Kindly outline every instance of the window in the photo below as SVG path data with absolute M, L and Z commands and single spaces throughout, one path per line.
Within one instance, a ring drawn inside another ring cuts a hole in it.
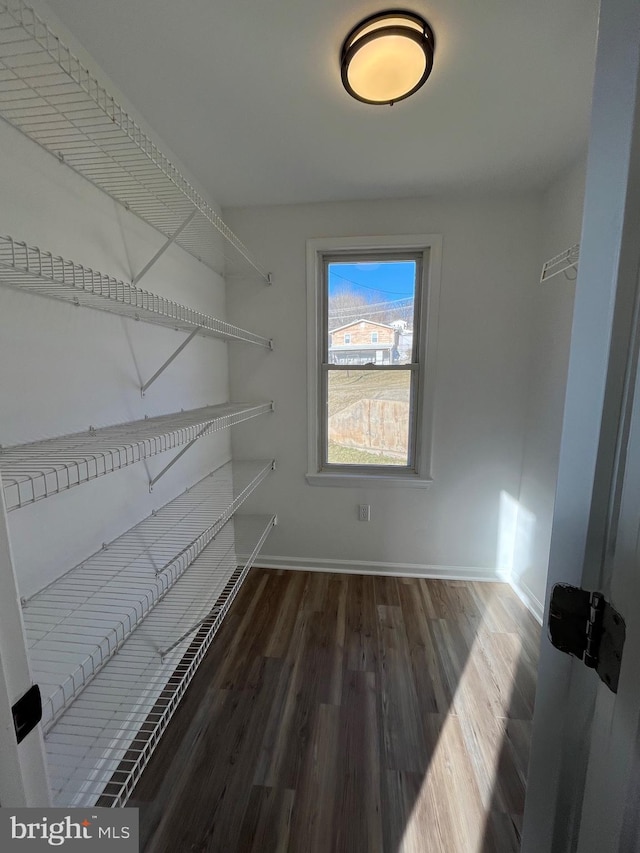
M 413 237 L 325 239 L 308 241 L 309 366 L 309 457 L 308 482 L 321 485 L 371 483 L 425 486 L 430 480 L 430 450 L 439 280 L 440 237 Z M 341 330 L 344 344 L 339 346 L 337 332 Z

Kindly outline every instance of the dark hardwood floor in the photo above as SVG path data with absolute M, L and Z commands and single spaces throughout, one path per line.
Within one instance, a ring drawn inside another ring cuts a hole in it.
M 510 853 L 519 849 L 539 638 L 539 627 L 507 585 L 253 569 L 135 790 L 129 804 L 139 807 L 145 853 L 285 853 Z

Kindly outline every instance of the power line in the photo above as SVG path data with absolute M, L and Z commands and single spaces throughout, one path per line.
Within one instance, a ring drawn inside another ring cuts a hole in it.
M 399 299 L 370 303 L 365 302 L 359 307 L 366 307 L 367 309 L 381 307 L 387 307 L 391 308 L 397 306 L 401 303 L 407 303 L 407 305 L 413 305 L 414 301 L 414 297 L 404 297 Z M 339 307 L 335 310 L 338 312 L 345 310 L 357 310 L 357 306 L 352 307 L 346 306 L 344 309 Z
M 344 323 L 354 321 L 361 319 L 369 319 L 375 316 L 386 313 L 386 312 L 380 311 L 374 312 L 354 313 L 341 315 L 331 316 L 328 319 L 329 323 L 335 322 Z M 397 317 L 394 319 L 404 319 L 401 317 Z
M 328 316 L 328 322 L 336 321 L 344 324 L 352 320 L 367 319 L 382 314 L 389 313 L 386 311 L 382 310 L 371 312 L 361 312 L 350 310 L 348 310 L 341 314 L 331 315 Z M 397 311 L 401 311 L 403 309 L 394 309 Z
M 343 280 L 358 287 L 380 293 L 386 293 L 392 295 L 397 295 L 397 291 L 392 291 L 379 288 L 371 287 L 355 281 L 343 276 L 332 270 L 330 270 L 330 277 L 334 276 Z

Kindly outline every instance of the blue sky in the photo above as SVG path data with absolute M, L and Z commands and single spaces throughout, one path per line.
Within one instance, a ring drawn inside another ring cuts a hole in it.
M 344 263 L 330 263 L 329 268 L 329 299 L 346 291 L 356 293 L 371 302 L 385 302 L 414 296 L 415 274 L 415 261 L 392 261 L 388 262 Z

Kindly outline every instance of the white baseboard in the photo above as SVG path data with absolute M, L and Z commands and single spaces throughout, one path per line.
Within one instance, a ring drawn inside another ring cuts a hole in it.
M 437 566 L 420 564 L 361 561 L 290 557 L 260 554 L 256 561 L 255 566 L 266 568 L 307 571 L 322 571 L 326 572 L 427 578 L 438 579 L 480 581 L 499 581 L 503 580 L 495 569 L 475 567 Z
M 497 573 L 500 579 L 508 583 L 518 597 L 541 626 L 543 625 L 544 613 L 544 605 L 521 580 L 513 577 L 509 571 L 499 569 Z
M 304 571 L 392 576 L 401 577 L 415 577 L 431 579 L 479 581 L 508 583 L 539 624 L 543 625 L 544 604 L 521 582 L 515 582 L 508 570 L 476 567 L 444 566 L 404 563 L 389 563 L 353 560 L 344 560 L 290 557 L 260 554 L 255 565 L 264 568 Z

